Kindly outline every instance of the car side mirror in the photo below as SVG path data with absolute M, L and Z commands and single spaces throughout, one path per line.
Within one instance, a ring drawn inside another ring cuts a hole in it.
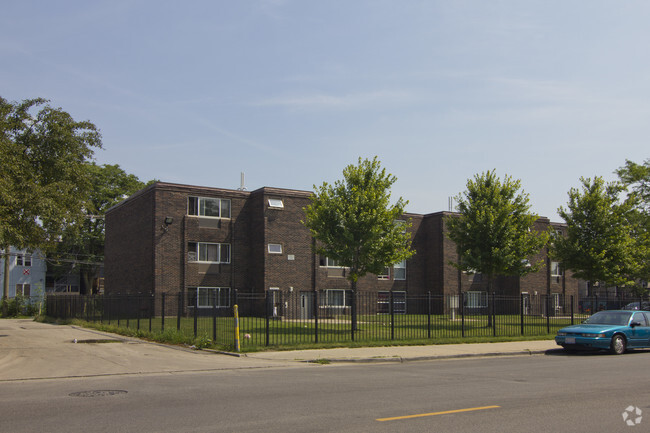
M 641 323 L 637 322 L 632 322 L 630 325 L 630 327 L 635 328 L 633 327 L 640 326 L 641 326 Z

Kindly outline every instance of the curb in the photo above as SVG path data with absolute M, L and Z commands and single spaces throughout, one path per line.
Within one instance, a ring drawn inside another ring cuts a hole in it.
M 497 357 L 518 356 L 529 355 L 527 356 L 547 354 L 548 350 L 539 350 L 535 351 L 525 350 L 527 351 L 508 352 L 474 353 L 447 355 L 438 355 L 411 357 L 384 357 L 362 358 L 321 358 L 309 360 L 295 360 L 299 362 L 310 363 L 320 363 L 324 361 L 331 363 L 374 363 L 395 362 L 402 363 L 416 361 L 443 360 L 450 359 L 475 358 L 486 357 Z

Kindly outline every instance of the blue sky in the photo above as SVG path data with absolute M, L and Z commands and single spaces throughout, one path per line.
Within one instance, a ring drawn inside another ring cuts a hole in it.
M 650 36 L 650 1 L 387 1 L 233 0 L 197 1 L 58 1 L 0 0 L 0 96 L 11 101 L 44 96 L 79 120 L 89 119 L 101 129 L 105 149 L 96 153 L 97 162 L 115 164 L 145 180 L 154 178 L 171 182 L 237 189 L 243 171 L 249 191 L 264 186 L 311 190 L 315 185 L 340 179 L 343 167 L 362 157 L 378 156 L 387 170 L 398 178 L 392 194 L 409 200 L 408 211 L 422 213 L 448 210 L 448 198 L 463 192 L 468 178 L 488 170 L 520 179 L 535 212 L 558 221 L 557 208 L 566 204 L 568 189 L 578 186 L 580 176 L 615 179 L 614 171 L 629 159 L 640 163 L 650 157 L 650 58 L 647 46 Z

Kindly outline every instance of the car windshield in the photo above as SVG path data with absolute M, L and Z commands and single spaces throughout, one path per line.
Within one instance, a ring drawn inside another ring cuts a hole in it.
M 605 311 L 599 312 L 593 315 L 583 323 L 590 324 L 618 325 L 622 326 L 627 325 L 630 317 L 630 313 L 626 312 Z

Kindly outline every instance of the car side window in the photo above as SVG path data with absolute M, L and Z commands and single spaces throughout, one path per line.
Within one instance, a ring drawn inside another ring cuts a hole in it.
M 643 314 L 645 317 L 646 322 L 646 326 L 650 326 L 650 313 L 643 313 Z
M 639 312 L 634 314 L 633 319 L 633 320 L 631 321 L 640 323 L 641 326 L 648 326 L 644 313 L 641 313 Z

